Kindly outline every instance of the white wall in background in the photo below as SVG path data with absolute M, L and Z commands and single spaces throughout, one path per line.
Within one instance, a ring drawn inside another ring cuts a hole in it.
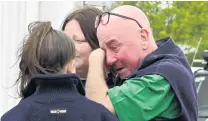
M 22 42 L 23 38 L 27 32 L 27 27 L 30 22 L 38 20 L 48 20 L 52 21 L 52 26 L 58 30 L 63 20 L 67 13 L 73 10 L 74 8 L 75 3 L 72 1 L 64 1 L 56 2 L 58 1 L 51 2 L 45 1 L 37 2 L 39 1 L 34 1 L 28 2 L 30 1 L 12 2 L 3 1 L 1 2 L 0 3 L 0 117 L 7 111 L 16 105 L 19 101 L 19 99 L 15 99 L 16 96 L 17 98 L 16 90 L 16 86 L 12 87 L 14 88 L 5 89 L 14 85 L 15 81 L 18 76 L 18 63 L 14 66 L 13 66 L 17 60 L 17 50 L 20 46 L 21 41 Z

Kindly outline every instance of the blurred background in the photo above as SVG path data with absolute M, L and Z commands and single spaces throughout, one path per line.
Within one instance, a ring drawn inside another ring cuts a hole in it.
M 52 26 L 57 29 L 59 29 L 66 15 L 76 9 L 78 9 L 83 6 L 92 6 L 96 7 L 105 11 L 109 11 L 114 8 L 121 5 L 133 5 L 143 10 L 149 18 L 155 40 L 157 40 L 168 36 L 172 37 L 185 53 L 192 67 L 194 73 L 198 69 L 203 69 L 207 62 L 203 60 L 202 52 L 208 48 L 208 2 L 189 1 L 185 2 L 177 1 L 167 1 L 169 2 L 161 1 L 94 1 L 38 1 L 6 2 L 1 1 L 0 4 L 0 116 L 8 110 L 15 106 L 19 101 L 17 94 L 17 89 L 15 85 L 15 81 L 18 76 L 18 68 L 17 51 L 22 43 L 24 37 L 27 33 L 27 27 L 30 22 L 38 20 L 47 20 L 52 21 Z M 206 80 L 207 76 L 202 76 L 196 79 L 196 82 L 203 82 L 200 80 Z M 201 97 L 207 97 L 204 90 Z M 208 99 L 202 99 L 207 101 L 208 103 Z

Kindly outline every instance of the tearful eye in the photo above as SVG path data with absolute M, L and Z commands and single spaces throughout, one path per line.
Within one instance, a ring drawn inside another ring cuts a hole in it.
M 115 45 L 110 47 L 113 49 L 114 50 L 118 47 Z
M 122 45 L 123 44 L 114 39 L 111 39 L 113 40 L 108 40 L 110 41 L 106 42 L 106 44 L 111 51 L 118 52 L 120 48 Z
M 113 50 L 117 50 L 119 46 L 118 44 L 114 44 L 112 45 L 111 46 L 112 51 Z
M 85 39 L 81 40 L 76 40 L 78 39 L 74 40 L 75 42 L 80 43 L 87 42 Z

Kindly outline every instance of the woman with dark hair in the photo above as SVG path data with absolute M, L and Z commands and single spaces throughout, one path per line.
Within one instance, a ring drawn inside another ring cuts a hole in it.
M 76 59 L 76 63 L 75 63 L 78 76 L 79 74 L 84 83 L 87 76 L 89 63 L 88 64 L 88 59 L 91 52 L 95 49 L 99 47 L 98 39 L 96 35 L 95 20 L 96 16 L 100 15 L 103 13 L 100 9 L 93 7 L 86 7 L 76 10 L 68 15 L 65 19 L 62 25 L 61 29 L 75 42 L 75 46 L 77 50 Z M 108 74 L 107 79 L 107 83 L 109 87 L 111 87 L 115 86 L 117 82 L 115 80 L 115 74 L 111 73 L 113 72 L 111 70 Z
M 113 114 L 108 111 L 105 107 L 90 100 L 85 97 L 85 93 L 81 82 L 79 78 L 76 74 L 75 63 L 76 51 L 74 43 L 66 34 L 58 30 L 54 30 L 51 26 L 51 22 L 34 22 L 29 25 L 29 35 L 25 39 L 22 49 L 22 51 L 19 56 L 20 58 L 20 62 L 19 66 L 20 70 L 19 77 L 16 81 L 20 83 L 20 95 L 22 99 L 20 103 L 12 109 L 2 116 L 1 121 L 115 121 L 118 119 Z

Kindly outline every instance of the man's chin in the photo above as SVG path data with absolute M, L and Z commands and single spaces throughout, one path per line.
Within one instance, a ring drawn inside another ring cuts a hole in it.
M 123 68 L 124 69 L 120 69 L 120 70 L 116 72 L 120 77 L 121 78 L 125 79 L 126 78 L 130 75 L 130 73 L 127 69 Z
M 124 75 L 120 75 L 118 76 L 122 79 L 125 79 L 130 75 L 126 74 L 122 74 Z

